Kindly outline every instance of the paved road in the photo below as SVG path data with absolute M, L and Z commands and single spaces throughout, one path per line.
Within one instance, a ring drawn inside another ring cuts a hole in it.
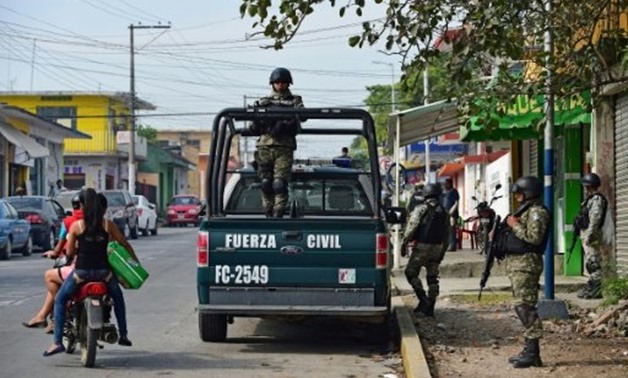
M 81 367 L 78 354 L 68 355 L 64 354 L 46 358 L 40 355 L 53 339 L 40 329 L 27 329 L 21 326 L 41 305 L 44 295 L 42 272 L 51 266 L 50 260 L 39 258 L 39 252 L 27 258 L 16 254 L 8 261 L 0 261 L 0 377 L 78 377 L 87 374 L 91 377 L 148 377 L 163 376 L 186 377 L 306 377 L 375 377 L 394 372 L 393 366 L 400 364 L 399 354 L 382 354 L 380 347 L 364 342 L 365 329 L 333 321 L 316 321 L 294 324 L 276 320 L 237 318 L 230 329 L 227 343 L 203 343 L 198 336 L 196 305 L 195 229 L 165 228 L 156 236 L 143 237 L 131 242 L 151 275 L 144 287 L 137 291 L 125 291 L 130 337 L 135 345 L 130 348 L 107 344 L 97 355 L 97 367 L 88 371 Z

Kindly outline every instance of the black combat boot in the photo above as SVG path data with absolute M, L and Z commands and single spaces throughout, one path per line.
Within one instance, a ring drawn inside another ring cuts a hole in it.
M 599 281 L 592 281 L 594 282 L 590 282 L 588 289 L 589 287 L 589 289 L 587 293 L 581 297 L 579 296 L 580 298 L 585 299 L 599 299 L 603 298 L 602 293 L 601 286 L 601 282 Z
M 425 291 L 421 290 L 416 293 L 419 300 L 419 304 L 418 305 L 414 310 L 414 314 L 420 313 L 424 313 L 426 310 L 427 305 L 428 307 L 428 300 Z
M 578 292 L 577 297 L 582 299 L 587 297 L 591 295 L 592 288 L 592 284 L 591 281 L 587 281 L 587 286 Z
M 516 358 L 512 363 L 514 368 L 527 368 L 533 366 L 538 367 L 542 367 L 542 362 L 540 356 L 539 339 L 526 339 L 525 342 L 524 350 L 521 352 L 520 357 Z
M 436 298 L 429 298 L 425 301 L 427 301 L 425 308 L 422 312 L 425 316 L 432 317 L 434 317 L 434 312 L 436 300 Z
M 523 349 L 517 355 L 513 356 L 511 356 L 508 360 L 509 364 L 510 362 L 511 364 L 520 359 L 528 352 L 528 343 L 525 343 Z

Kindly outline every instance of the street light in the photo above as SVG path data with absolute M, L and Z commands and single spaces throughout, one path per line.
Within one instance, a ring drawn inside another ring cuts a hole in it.
M 386 65 L 390 66 L 391 70 L 391 80 L 392 78 L 391 87 L 391 100 L 392 112 L 393 114 L 396 110 L 396 105 L 395 84 L 395 73 L 394 64 L 389 62 L 375 61 L 372 62 L 375 64 Z

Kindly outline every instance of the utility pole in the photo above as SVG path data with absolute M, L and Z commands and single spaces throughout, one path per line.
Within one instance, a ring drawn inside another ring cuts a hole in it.
M 401 193 L 400 188 L 400 171 L 401 157 L 400 134 L 400 119 L 397 115 L 394 148 L 395 172 L 395 187 L 393 199 L 393 206 L 399 206 L 399 202 Z M 401 226 L 396 224 L 397 225 L 393 225 L 393 239 L 393 268 L 397 270 L 400 266 L 401 254 Z M 394 67 L 393 63 L 378 61 L 373 61 L 374 64 L 389 65 L 391 68 L 391 114 L 396 113 L 396 105 L 395 82 Z
M 552 17 L 552 0 L 548 0 L 545 4 L 545 9 L 548 23 L 544 38 L 544 50 L 547 55 L 546 60 L 546 68 L 547 74 L 545 83 L 546 87 L 546 94 L 545 111 L 546 121 L 544 133 L 544 205 L 552 214 L 554 210 L 554 197 L 553 178 L 554 156 L 553 146 L 554 110 L 554 91 L 553 87 L 554 65 L 553 61 L 554 49 Z M 537 311 L 540 319 L 548 319 L 553 318 L 568 319 L 569 315 L 565 302 L 561 300 L 555 300 L 554 294 L 555 278 L 554 253 L 554 230 L 555 224 L 552 220 L 549 225 L 549 235 L 544 254 L 544 299 L 538 302 Z
M 130 134 L 128 160 L 128 190 L 133 196 L 135 193 L 135 183 L 136 179 L 135 162 L 135 143 L 136 121 L 135 113 L 136 107 L 135 78 L 134 55 L 134 29 L 169 29 L 171 25 L 136 25 L 132 24 L 129 25 L 130 35 Z
M 431 168 L 430 153 L 430 138 L 424 141 L 425 155 L 425 184 L 428 184 L 430 181 Z M 426 61 L 425 67 L 423 73 L 423 100 L 424 98 L 423 104 L 424 106 L 428 104 L 429 100 L 429 91 L 430 93 L 429 81 L 428 66 Z

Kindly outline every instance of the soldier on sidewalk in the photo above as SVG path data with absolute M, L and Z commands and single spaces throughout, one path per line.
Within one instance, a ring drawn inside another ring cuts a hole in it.
M 408 245 L 412 245 L 412 251 L 404 273 L 408 281 L 414 290 L 419 300 L 415 313 L 419 312 L 427 316 L 434 316 L 434 309 L 439 290 L 439 267 L 449 243 L 449 218 L 446 210 L 440 203 L 440 198 L 442 194 L 442 190 L 439 184 L 427 184 L 423 189 L 424 202 L 415 207 L 411 214 L 402 238 L 401 247 L 402 253 L 406 253 Z M 426 277 L 428 288 L 427 295 L 423 287 L 419 274 L 422 267 L 426 267 Z
M 606 199 L 598 190 L 601 183 L 600 177 L 594 173 L 585 174 L 581 179 L 581 183 L 584 187 L 586 198 L 581 205 L 581 209 L 576 218 L 575 222 L 580 230 L 580 236 L 585 256 L 585 266 L 589 276 L 587 287 L 578 294 L 578 298 L 589 299 L 597 299 L 602 298 L 601 288 L 602 282 L 602 276 L 600 248 L 602 240 L 602 227 L 604 224 L 608 203 Z
M 537 312 L 537 307 L 540 276 L 543 270 L 543 254 L 549 236 L 550 226 L 550 213 L 541 203 L 541 197 L 543 185 L 537 177 L 531 176 L 524 176 L 515 181 L 511 189 L 515 199 L 520 205 L 514 215 L 509 215 L 506 220 L 508 227 L 504 233 L 506 270 L 510 280 L 514 298 L 513 309 L 524 327 L 525 344 L 523 350 L 516 356 L 509 358 L 509 362 L 516 368 L 526 368 L 532 366 L 541 366 L 542 362 L 540 357 L 539 340 L 542 336 L 542 324 Z

